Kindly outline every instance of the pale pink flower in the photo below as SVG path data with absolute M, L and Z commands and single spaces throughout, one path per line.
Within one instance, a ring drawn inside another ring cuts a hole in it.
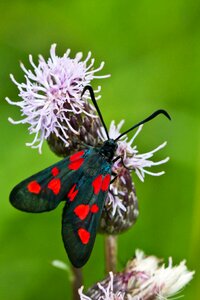
M 19 96 L 22 100 L 18 102 L 11 101 L 9 98 L 5 98 L 9 104 L 15 105 L 20 107 L 23 120 L 15 121 L 10 118 L 8 120 L 14 124 L 29 124 L 29 130 L 30 134 L 34 134 L 34 138 L 32 142 L 26 144 L 34 148 L 39 148 L 39 152 L 41 152 L 43 141 L 49 138 L 50 134 L 54 133 L 56 136 L 64 142 L 65 146 L 68 146 L 68 130 L 78 135 L 78 130 L 73 127 L 70 121 L 70 114 L 79 114 L 83 113 L 96 118 L 96 112 L 91 105 L 89 114 L 85 107 L 85 102 L 88 97 L 87 94 L 83 100 L 81 94 L 84 86 L 90 84 L 93 79 L 108 77 L 110 75 L 99 76 L 95 74 L 103 68 L 105 62 L 102 62 L 98 68 L 94 69 L 94 59 L 91 59 L 91 52 L 89 52 L 85 60 L 81 60 L 83 56 L 81 52 L 77 53 L 73 59 L 69 57 L 70 52 L 69 48 L 61 58 L 55 53 L 56 44 L 52 44 L 50 51 L 50 58 L 46 61 L 40 54 L 38 64 L 34 64 L 32 55 L 28 56 L 33 71 L 27 68 L 21 63 L 21 67 L 25 74 L 25 82 L 19 84 L 11 74 L 12 81 L 16 84 L 19 90 Z M 98 93 L 100 90 L 100 86 L 95 92 Z
M 118 175 L 117 180 L 110 187 L 110 191 L 107 198 L 106 203 L 111 203 L 113 208 L 113 216 L 116 212 L 116 210 L 121 211 L 126 211 L 126 206 L 122 200 L 126 194 L 126 190 L 123 190 L 122 187 L 126 187 L 131 185 L 132 180 L 129 174 L 132 170 L 136 174 L 141 181 L 144 181 L 146 174 L 154 176 L 160 176 L 164 174 L 164 171 L 158 172 L 153 172 L 148 170 L 148 168 L 166 163 L 169 159 L 169 156 L 159 161 L 155 162 L 152 158 L 155 153 L 160 150 L 166 146 L 167 142 L 162 143 L 162 144 L 149 152 L 140 154 L 135 144 L 135 139 L 142 129 L 143 125 L 141 125 L 129 141 L 127 135 L 124 135 L 118 142 L 118 147 L 115 156 L 122 156 L 123 164 L 120 159 L 115 162 L 113 166 L 112 171 Z M 121 134 L 121 129 L 124 123 L 124 119 L 116 126 L 114 121 L 112 121 L 109 130 L 109 134 L 110 138 L 115 139 Z M 104 128 L 99 129 L 99 136 L 104 142 L 107 138 Z M 124 167 L 126 166 L 129 170 Z
M 106 279 L 90 288 L 86 294 L 83 293 L 83 286 L 79 290 L 80 300 L 117 300 L 161 300 L 168 299 L 181 291 L 193 278 L 194 272 L 188 271 L 184 260 L 179 265 L 175 266 L 172 265 L 172 259 L 170 258 L 167 266 L 161 263 L 161 260 L 154 256 L 148 256 L 146 257 L 142 251 L 136 250 L 136 255 L 134 259 L 128 262 L 126 268 L 122 272 L 114 274 L 112 272 Z

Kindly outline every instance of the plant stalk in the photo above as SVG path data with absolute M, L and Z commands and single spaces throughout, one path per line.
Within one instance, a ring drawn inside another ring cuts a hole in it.
M 80 297 L 78 293 L 78 289 L 83 285 L 83 279 L 82 270 L 81 268 L 79 269 L 72 266 L 73 276 L 74 274 L 72 282 L 72 299 L 75 300 L 80 300 Z
M 105 271 L 107 275 L 110 271 L 115 272 L 116 272 L 117 266 L 117 236 L 113 235 L 107 235 L 105 238 Z

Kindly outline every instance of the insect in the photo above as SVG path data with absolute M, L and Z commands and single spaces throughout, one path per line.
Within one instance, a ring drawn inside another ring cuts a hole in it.
M 99 147 L 89 147 L 73 154 L 72 155 L 26 179 L 13 188 L 10 195 L 10 202 L 16 208 L 23 211 L 35 213 L 50 211 L 56 208 L 63 200 L 65 203 L 62 216 L 62 237 L 66 251 L 71 262 L 75 267 L 80 268 L 88 261 L 94 244 L 97 230 L 106 197 L 109 189 L 109 185 L 116 179 L 114 177 L 111 181 L 113 163 L 122 157 L 114 157 L 117 149 L 117 143 L 121 137 L 140 125 L 146 123 L 160 114 L 164 114 L 170 120 L 169 114 L 164 110 L 158 110 L 148 117 L 114 139 L 109 138 L 108 131 L 96 101 L 93 90 L 91 86 L 86 86 L 83 90 L 82 95 L 89 90 L 90 96 L 99 116 L 107 136 L 107 140 Z

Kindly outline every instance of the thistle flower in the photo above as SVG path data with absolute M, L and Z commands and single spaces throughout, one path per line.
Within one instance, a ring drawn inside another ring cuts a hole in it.
M 94 299 L 105 300 L 125 300 L 124 293 L 120 291 L 113 292 L 113 282 L 114 276 L 112 272 L 109 273 L 110 279 L 105 286 L 105 284 L 103 285 L 100 283 L 97 284 L 97 289 L 99 289 L 98 296 L 98 298 L 94 298 Z M 83 285 L 79 290 L 80 299 L 83 300 L 89 300 L 93 299 L 83 294 Z
M 169 160 L 169 156 L 163 160 L 156 162 L 150 160 L 154 153 L 161 149 L 165 147 L 167 143 L 165 142 L 159 146 L 155 149 L 149 152 L 141 154 L 138 153 L 137 146 L 132 146 L 135 139 L 142 129 L 144 125 L 141 125 L 129 142 L 127 135 L 124 135 L 122 139 L 118 141 L 118 147 L 116 151 L 116 157 L 121 156 L 123 160 L 124 166 L 122 165 L 120 160 L 115 162 L 113 167 L 113 171 L 121 174 L 121 179 L 125 184 L 125 178 L 123 178 L 123 174 L 119 173 L 119 166 L 123 167 L 125 166 L 130 169 L 135 171 L 136 175 L 138 176 L 141 181 L 144 181 L 145 173 L 153 176 L 159 176 L 164 174 L 164 171 L 160 172 L 151 172 L 145 169 L 147 168 L 165 163 Z M 125 121 L 123 120 L 116 126 L 114 121 L 112 121 L 110 126 L 109 133 L 110 138 L 114 139 L 118 137 L 121 133 L 120 132 L 121 128 Z M 103 127 L 99 133 L 100 138 L 104 141 L 106 140 L 106 136 Z
M 154 172 L 150 172 L 147 168 L 165 163 L 170 159 L 168 157 L 155 163 L 151 158 L 153 157 L 154 153 L 166 146 L 166 142 L 165 142 L 155 149 L 147 153 L 139 154 L 136 145 L 132 145 L 140 131 L 142 130 L 142 124 L 129 142 L 126 134 L 123 138 L 118 141 L 118 147 L 116 151 L 116 157 L 122 156 L 123 164 L 121 160 L 117 160 L 114 164 L 112 170 L 117 176 L 116 180 L 111 184 L 107 199 L 106 199 L 104 208 L 100 223 L 99 231 L 111 234 L 116 234 L 122 232 L 132 226 L 135 222 L 139 214 L 136 194 L 134 184 L 132 181 L 131 171 L 134 171 L 141 181 L 144 181 L 145 173 L 154 176 L 159 176 L 164 174 L 164 171 L 156 173 Z M 113 120 L 111 123 L 109 131 L 109 136 L 114 139 L 120 135 L 120 131 L 124 123 L 123 119 L 117 126 Z M 102 127 L 98 134 L 102 141 L 106 140 L 106 135 L 104 130 Z
M 34 64 L 31 54 L 29 58 L 30 63 L 34 71 L 28 69 L 21 63 L 21 67 L 25 74 L 26 83 L 18 83 L 12 74 L 11 79 L 17 86 L 19 90 L 19 96 L 23 99 L 18 102 L 14 102 L 7 98 L 6 99 L 9 104 L 19 106 L 23 117 L 26 116 L 22 120 L 16 121 L 9 119 L 13 124 L 30 124 L 29 129 L 30 134 L 34 134 L 35 136 L 32 142 L 26 144 L 34 148 L 39 148 L 40 153 L 42 146 L 44 140 L 49 138 L 51 134 L 63 141 L 65 147 L 69 145 L 69 138 L 68 131 L 78 135 L 79 130 L 73 120 L 74 115 L 79 116 L 81 113 L 90 118 L 95 118 L 96 116 L 93 106 L 87 104 L 87 96 L 82 100 L 81 93 L 85 85 L 90 84 L 93 79 L 108 77 L 110 75 L 98 76 L 95 74 L 105 66 L 103 61 L 98 68 L 93 69 L 95 59 L 91 59 L 91 52 L 89 52 L 85 60 L 81 61 L 82 57 L 82 52 L 77 53 L 74 59 L 69 57 L 70 52 L 69 48 L 62 57 L 58 57 L 55 52 L 56 44 L 52 44 L 50 51 L 50 58 L 46 61 L 40 54 L 38 65 Z M 101 91 L 99 87 L 95 92 Z
M 95 118 L 88 116 L 90 115 L 78 114 L 74 114 L 69 116 L 69 121 L 74 128 L 79 132 L 76 135 L 73 131 L 67 130 L 68 138 L 68 146 L 64 143 L 62 139 L 55 135 L 55 133 L 51 133 L 47 140 L 48 144 L 50 148 L 56 155 L 60 156 L 65 157 L 72 154 L 77 151 L 84 149 L 88 146 L 93 146 L 95 147 L 100 145 L 101 141 L 98 135 L 98 128 L 100 128 L 101 124 L 99 117 L 96 116 Z M 94 113 L 93 106 L 85 102 L 84 107 L 86 111 L 90 114 Z M 61 136 L 62 134 L 61 130 L 60 132 Z
M 124 271 L 116 274 L 111 273 L 106 279 L 90 288 L 86 294 L 83 293 L 83 286 L 79 290 L 80 300 L 95 300 L 99 299 L 104 300 L 119 300 L 123 299 L 130 300 L 157 300 L 166 299 L 178 293 L 187 284 L 193 279 L 194 272 L 188 271 L 184 260 L 177 266 L 172 267 L 172 260 L 170 257 L 167 268 L 164 264 L 161 264 L 161 260 L 154 256 L 150 256 L 146 257 L 142 251 L 136 250 L 136 257 L 132 260 L 128 262 Z

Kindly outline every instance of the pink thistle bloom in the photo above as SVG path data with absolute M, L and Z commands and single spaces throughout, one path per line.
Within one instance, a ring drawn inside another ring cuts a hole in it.
M 143 125 L 141 125 L 136 132 L 132 138 L 128 141 L 127 135 L 124 135 L 122 139 L 118 141 L 118 147 L 116 151 L 116 157 L 119 156 L 123 158 L 123 165 L 120 159 L 115 162 L 112 169 L 118 176 L 116 180 L 110 187 L 110 191 L 107 198 L 106 202 L 107 204 L 112 203 L 113 215 L 118 211 L 120 214 L 120 211 L 126 211 L 126 208 L 122 200 L 126 194 L 126 190 L 124 188 L 131 185 L 132 181 L 129 175 L 131 171 L 135 171 L 135 173 L 141 181 L 144 181 L 145 173 L 153 176 L 159 176 L 164 174 L 164 171 L 158 172 L 149 172 L 148 168 L 166 163 L 169 159 L 169 157 L 162 160 L 156 162 L 152 160 L 154 153 L 160 150 L 166 146 L 167 142 L 162 143 L 162 144 L 153 150 L 149 151 L 150 152 L 140 154 L 138 150 L 136 145 L 133 145 L 135 139 L 142 129 Z M 124 119 L 116 126 L 114 121 L 112 121 L 109 130 L 109 134 L 110 138 L 115 139 L 121 134 L 121 129 L 124 123 Z M 99 131 L 99 137 L 104 141 L 107 139 L 104 128 Z M 138 213 L 136 210 L 136 217 Z M 124 167 L 125 165 L 129 170 Z
M 107 285 L 103 285 L 100 283 L 97 284 L 97 288 L 99 289 L 99 294 L 101 294 L 98 299 L 101 300 L 125 300 L 125 293 L 119 292 L 121 291 L 115 292 L 113 292 L 113 280 L 114 276 L 112 272 L 109 273 L 110 277 L 110 281 L 108 281 Z M 80 299 L 83 300 L 91 300 L 94 298 L 91 298 L 83 294 L 83 288 L 85 287 L 81 287 L 79 290 Z M 96 297 L 95 299 L 97 299 Z
M 34 134 L 35 136 L 32 142 L 25 144 L 34 148 L 39 148 L 40 153 L 44 141 L 53 133 L 64 142 L 65 146 L 68 147 L 68 130 L 78 135 L 78 132 L 72 125 L 70 121 L 70 114 L 79 114 L 83 113 L 96 118 L 96 112 L 91 105 L 92 114 L 85 110 L 85 101 L 88 97 L 81 99 L 81 93 L 85 85 L 91 84 L 93 79 L 110 77 L 110 75 L 98 76 L 95 74 L 103 68 L 105 62 L 102 62 L 98 68 L 94 69 L 94 59 L 91 59 L 91 52 L 89 52 L 85 60 L 82 60 L 82 52 L 78 52 L 74 58 L 69 58 L 70 50 L 68 49 L 62 57 L 57 56 L 55 50 L 57 44 L 52 44 L 50 51 L 50 58 L 46 61 L 40 54 L 37 66 L 33 61 L 32 54 L 28 57 L 33 70 L 28 69 L 21 63 L 20 65 L 25 74 L 25 83 L 18 83 L 11 73 L 11 80 L 15 83 L 19 90 L 19 96 L 23 99 L 18 102 L 14 102 L 7 98 L 6 99 L 9 104 L 15 105 L 20 107 L 21 112 L 24 119 L 17 121 L 10 119 L 8 120 L 14 124 L 30 124 L 29 129 L 30 134 Z M 100 92 L 100 86 L 95 92 Z
M 168 266 L 161 264 L 161 260 L 154 256 L 148 256 L 146 257 L 142 251 L 136 250 L 136 255 L 134 259 L 128 262 L 126 268 L 122 272 L 114 274 L 110 271 L 110 276 L 106 278 L 106 279 L 90 288 L 86 294 L 83 293 L 83 286 L 79 290 L 80 300 L 95 300 L 99 299 L 104 300 L 159 300 L 168 299 L 182 290 L 193 278 L 194 272 L 188 271 L 184 260 L 179 265 L 175 266 L 172 265 L 172 259 L 169 258 Z

